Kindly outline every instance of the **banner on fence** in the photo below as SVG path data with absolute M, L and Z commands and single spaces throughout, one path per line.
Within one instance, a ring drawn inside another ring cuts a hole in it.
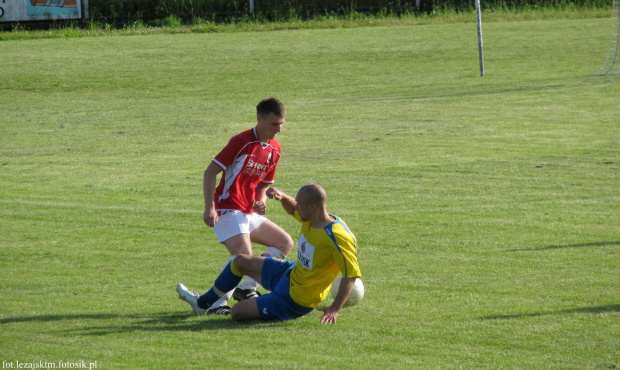
M 83 6 L 87 6 L 87 0 L 0 0 L 0 22 L 36 21 L 41 20 L 47 20 L 82 19 L 83 11 Z

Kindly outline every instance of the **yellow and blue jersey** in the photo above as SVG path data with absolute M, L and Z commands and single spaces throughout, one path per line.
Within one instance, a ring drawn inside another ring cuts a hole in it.
M 302 222 L 296 210 L 294 217 L 302 224 L 298 244 L 298 260 L 290 275 L 290 296 L 298 304 L 307 307 L 316 307 L 327 298 L 333 281 L 340 274 L 347 278 L 362 277 L 357 258 L 357 239 L 345 223 L 335 215 L 330 215 L 334 221 L 322 229 L 313 229 L 308 221 Z

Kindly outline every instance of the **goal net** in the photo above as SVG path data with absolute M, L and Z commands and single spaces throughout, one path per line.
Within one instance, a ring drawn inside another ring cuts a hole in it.
M 612 10 L 612 21 L 611 40 L 608 55 L 606 61 L 597 74 L 603 76 L 616 76 L 620 75 L 620 0 L 614 0 Z

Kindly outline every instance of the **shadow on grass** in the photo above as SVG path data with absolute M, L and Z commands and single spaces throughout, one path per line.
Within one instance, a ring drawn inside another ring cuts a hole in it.
M 104 335 L 142 331 L 143 332 L 188 331 L 195 332 L 209 330 L 259 328 L 270 328 L 274 326 L 288 325 L 286 322 L 275 322 L 255 321 L 237 322 L 223 316 L 208 316 L 198 317 L 194 315 L 185 313 L 156 313 L 152 314 L 90 314 L 29 316 L 0 318 L 0 326 L 17 323 L 31 323 L 72 321 L 70 329 L 60 330 L 72 335 Z
M 569 314 L 590 313 L 592 314 L 620 312 L 620 304 L 615 304 L 611 305 L 590 307 L 571 309 L 543 312 L 524 314 L 502 315 L 495 315 L 483 317 L 480 319 L 485 320 L 492 320 L 515 319 L 524 318 L 545 316 L 550 315 L 565 314 Z
M 578 244 L 558 245 L 554 245 L 537 248 L 525 249 L 518 249 L 506 250 L 509 252 L 536 251 L 540 251 L 558 249 L 579 248 L 597 247 L 614 246 L 620 246 L 620 241 L 612 241 L 610 242 L 604 242 L 586 243 Z

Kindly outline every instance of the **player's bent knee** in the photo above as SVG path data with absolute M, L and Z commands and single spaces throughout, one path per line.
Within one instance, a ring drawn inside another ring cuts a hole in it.
M 267 246 L 272 246 L 276 248 L 286 255 L 294 248 L 294 242 L 291 236 L 282 228 L 270 221 L 267 221 L 251 235 L 252 241 Z
M 274 246 L 277 248 L 281 251 L 286 255 L 292 250 L 294 246 L 294 242 L 291 236 L 287 234 L 285 234 L 279 246 Z
M 240 273 L 245 276 L 249 276 L 255 280 L 260 284 L 263 265 L 264 263 L 265 257 L 261 256 L 236 256 L 234 260 L 234 268 Z
M 248 255 L 238 255 L 234 257 L 233 263 L 235 268 L 240 272 L 245 275 L 247 275 L 247 273 L 252 256 Z

